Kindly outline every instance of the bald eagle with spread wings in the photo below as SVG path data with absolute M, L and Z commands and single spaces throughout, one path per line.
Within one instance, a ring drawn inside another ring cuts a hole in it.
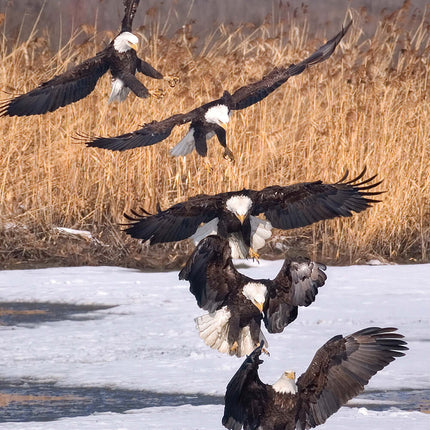
M 124 214 L 130 222 L 124 232 L 135 238 L 149 240 L 151 244 L 178 241 L 191 237 L 197 243 L 204 237 L 214 233 L 228 239 L 232 248 L 233 258 L 258 258 L 257 250 L 265 245 L 265 241 L 270 237 L 272 227 L 285 230 L 306 226 L 319 221 L 340 217 L 351 217 L 353 212 L 361 212 L 380 200 L 372 198 L 382 192 L 373 190 L 383 181 L 371 183 L 377 175 L 364 179 L 366 168 L 356 177 L 347 181 L 348 172 L 337 182 L 330 184 L 319 181 L 299 183 L 287 186 L 270 186 L 259 191 L 247 189 L 213 195 L 202 194 L 192 197 L 187 201 L 176 204 L 168 209 L 152 215 L 142 209 L 142 214 L 132 210 L 132 216 Z M 265 215 L 265 219 L 257 218 L 261 214 Z
M 196 149 L 197 153 L 203 157 L 207 156 L 207 140 L 216 135 L 221 145 L 224 149 L 224 158 L 234 161 L 233 152 L 227 147 L 226 130 L 231 114 L 236 110 L 242 110 L 262 100 L 274 91 L 291 77 L 300 74 L 310 66 L 321 62 L 329 58 L 351 25 L 352 21 L 334 37 L 307 58 L 299 63 L 284 67 L 276 68 L 266 75 L 259 81 L 240 88 L 231 94 L 226 90 L 220 99 L 212 101 L 184 114 L 176 114 L 162 121 L 153 121 L 145 125 L 141 129 L 115 137 L 97 137 L 86 145 L 117 151 L 121 151 L 155 144 L 164 140 L 170 135 L 174 127 L 187 123 L 191 123 L 187 134 L 171 151 L 171 156 L 184 156 Z
M 196 298 L 198 306 L 210 312 L 195 319 L 200 336 L 208 346 L 221 352 L 240 357 L 246 354 L 250 354 L 263 338 L 267 344 L 261 329 L 262 320 L 270 333 L 279 333 L 298 317 L 298 306 L 308 306 L 314 302 L 319 288 L 324 285 L 326 278 L 324 265 L 311 261 L 306 258 L 286 259 L 277 276 L 273 279 L 252 279 L 238 272 L 232 262 L 230 246 L 226 240 L 218 236 L 208 236 L 200 242 L 179 274 L 179 278 L 190 281 L 190 291 Z
M 370 378 L 396 358 L 404 355 L 404 351 L 408 349 L 402 335 L 396 332 L 395 328 L 368 327 L 347 336 L 337 335 L 324 344 L 316 353 L 307 370 L 295 381 L 295 373 L 291 371 L 284 372 L 280 379 L 272 385 L 265 384 L 259 379 L 258 366 L 263 362 L 260 358 L 264 342 L 250 354 L 228 384 L 225 396 L 225 406 L 222 424 L 229 430 L 305 430 L 322 424 L 343 405 L 349 400 L 359 394 L 369 382 Z
M 80 64 L 42 84 L 29 92 L 13 98 L 0 105 L 0 116 L 18 116 L 37 115 L 54 111 L 59 108 L 80 100 L 90 94 L 94 89 L 99 79 L 110 69 L 112 76 L 112 90 L 108 101 L 123 101 L 131 90 L 138 97 L 145 98 L 151 96 L 148 90 L 135 76 L 136 72 L 140 72 L 147 76 L 157 79 L 162 79 L 163 75 L 146 62 L 138 57 L 136 53 L 138 41 L 137 36 L 132 33 L 132 23 L 140 0 L 124 0 L 125 11 L 120 32 L 106 48 Z

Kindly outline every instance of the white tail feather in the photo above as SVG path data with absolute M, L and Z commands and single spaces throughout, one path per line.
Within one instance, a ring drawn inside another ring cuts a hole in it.
M 260 329 L 259 337 L 259 341 L 256 343 L 253 342 L 250 332 L 249 326 L 246 326 L 239 332 L 238 347 L 236 354 L 239 358 L 240 357 L 248 355 L 260 344 L 261 340 L 264 340 L 264 347 L 268 349 L 268 343 Z
M 121 102 L 125 100 L 130 91 L 129 88 L 124 85 L 123 81 L 118 78 L 116 78 L 112 80 L 112 88 L 110 96 L 108 100 L 108 103 L 115 102 L 113 101 L 120 102 Z
M 242 328 L 237 339 L 238 346 L 235 351 L 230 350 L 232 346 L 228 341 L 229 322 L 230 320 L 231 314 L 227 307 L 224 307 L 213 313 L 205 314 L 195 319 L 197 329 L 198 329 L 200 337 L 204 340 L 205 344 L 220 352 L 241 357 L 249 354 L 258 346 L 260 341 L 264 339 L 265 347 L 268 347 L 268 343 L 260 329 L 259 340 L 257 343 L 253 342 L 250 332 L 249 326 Z
M 230 353 L 230 348 L 228 342 L 228 334 L 229 322 L 231 315 L 227 307 L 223 307 L 223 308 L 213 313 L 203 315 L 195 319 L 197 329 L 199 330 L 199 334 L 206 344 L 212 348 L 224 353 Z
M 184 156 L 190 153 L 194 150 L 195 146 L 194 133 L 194 129 L 190 128 L 188 132 L 183 138 L 180 142 L 179 142 L 171 149 L 170 154 L 175 157 L 180 156 Z
M 272 233 L 272 226 L 270 221 L 261 219 L 250 215 L 251 233 L 251 246 L 255 251 L 261 248 L 265 245 L 266 240 L 270 238 Z
M 217 234 L 218 228 L 218 224 L 219 218 L 215 218 L 210 221 L 200 226 L 196 231 L 191 237 L 195 244 L 196 245 L 203 239 L 208 236 L 213 234 Z

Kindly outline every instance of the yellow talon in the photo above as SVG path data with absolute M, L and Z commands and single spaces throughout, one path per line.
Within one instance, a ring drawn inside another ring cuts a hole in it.
M 150 91 L 150 95 L 155 98 L 158 99 L 160 99 L 164 97 L 165 96 L 165 92 L 161 89 L 156 89 L 152 91 Z
M 249 257 L 253 259 L 253 260 L 255 259 L 259 264 L 259 256 L 260 258 L 259 254 L 250 247 L 249 250 Z
M 230 353 L 235 354 L 236 354 L 238 347 L 238 343 L 236 340 L 230 348 Z
M 223 158 L 233 163 L 235 160 L 232 152 L 227 148 L 226 149 L 223 155 Z
M 211 164 L 207 158 L 204 159 L 204 163 L 205 169 L 209 172 L 207 173 L 211 173 L 213 172 L 213 168 Z
M 178 77 L 174 76 L 172 76 L 166 75 L 165 77 L 164 75 L 164 81 L 165 79 L 168 83 L 171 88 L 175 87 L 180 80 Z
M 263 347 L 262 350 L 262 352 L 270 357 L 270 353 L 269 352 L 266 348 Z

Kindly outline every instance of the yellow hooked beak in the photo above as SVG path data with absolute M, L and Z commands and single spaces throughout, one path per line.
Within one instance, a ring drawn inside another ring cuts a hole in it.
M 138 46 L 137 44 L 129 43 L 129 45 L 132 49 L 136 51 L 138 50 Z
M 263 312 L 264 303 L 254 302 L 252 303 L 259 309 L 260 313 L 264 313 Z
M 245 215 L 240 215 L 238 214 L 236 215 L 239 220 L 242 225 L 245 219 Z
M 221 121 L 220 120 L 218 124 L 226 131 L 227 131 L 227 124 Z
M 285 374 L 285 376 L 289 379 L 295 380 L 295 372 L 293 371 L 287 371 L 283 373 Z

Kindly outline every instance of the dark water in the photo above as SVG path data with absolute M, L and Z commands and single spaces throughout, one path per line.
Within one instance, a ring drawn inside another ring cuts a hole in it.
M 127 410 L 161 406 L 204 405 L 223 404 L 223 397 L 202 394 L 158 393 L 142 390 L 129 390 L 100 387 L 63 387 L 48 383 L 42 383 L 34 381 L 18 382 L 8 382 L 2 381 L 0 385 L 0 395 L 6 399 L 5 406 L 0 407 L 0 422 L 50 421 L 64 417 L 86 416 L 98 412 L 112 412 L 121 413 Z
M 429 413 L 430 409 L 430 389 L 403 389 L 399 390 L 367 391 L 356 397 L 352 406 L 353 407 L 365 407 L 370 410 L 379 411 L 387 410 L 393 407 L 403 410 L 410 411 L 420 411 Z M 360 400 L 372 400 L 372 404 L 368 404 L 367 401 L 360 405 Z
M 121 413 L 128 410 L 162 406 L 201 405 L 223 405 L 223 396 L 214 396 L 198 393 L 189 394 L 154 392 L 142 390 L 131 390 L 101 387 L 64 387 L 58 386 L 54 383 L 45 383 L 34 381 L 16 382 L 3 380 L 0 384 L 0 399 L 3 398 L 0 416 L 0 422 L 50 421 L 64 417 L 86 416 L 94 413 L 107 412 Z M 351 407 L 359 407 L 363 406 L 370 410 L 383 411 L 394 407 L 400 409 L 409 411 L 414 410 L 426 412 L 430 409 L 430 388 L 421 390 L 371 391 L 361 394 Z M 374 402 L 368 404 L 369 399 Z M 365 401 L 361 404 L 360 399 Z
M 92 312 L 111 308 L 114 306 L 92 305 L 76 305 L 65 303 L 60 303 L 40 302 L 36 303 L 30 302 L 0 302 L 0 326 L 34 326 L 41 323 L 68 320 L 89 320 L 103 317 L 103 315 L 97 315 Z

